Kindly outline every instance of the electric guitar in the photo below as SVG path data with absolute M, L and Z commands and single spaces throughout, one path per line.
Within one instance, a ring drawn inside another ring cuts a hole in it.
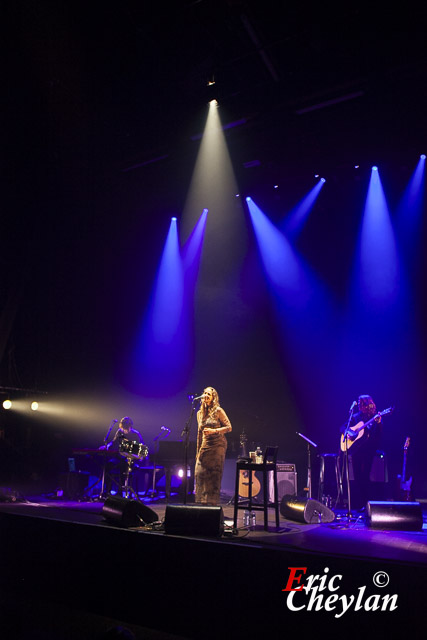
M 409 480 L 405 480 L 406 475 L 406 471 L 407 451 L 409 447 L 410 443 L 410 439 L 411 438 L 407 437 L 403 448 L 404 452 L 403 466 L 400 485 L 401 498 L 403 501 L 407 501 L 412 502 L 413 500 L 411 492 L 412 477 L 409 478 Z
M 256 475 L 254 471 L 252 471 L 252 483 L 249 482 L 249 478 L 250 474 L 249 471 L 241 470 L 239 480 L 239 495 L 244 498 L 249 498 L 249 487 L 251 483 L 252 489 L 251 494 L 253 498 L 260 492 L 261 486 L 260 482 Z M 246 448 L 247 438 L 244 429 L 240 436 L 241 456 L 244 458 L 248 458 Z
M 343 452 L 350 449 L 354 444 L 355 442 L 363 437 L 366 429 L 368 429 L 372 426 L 373 422 L 377 420 L 384 415 L 391 413 L 394 409 L 394 407 L 390 407 L 390 408 L 378 413 L 374 416 L 367 422 L 361 421 L 354 426 L 348 429 L 341 435 L 340 440 L 340 448 Z

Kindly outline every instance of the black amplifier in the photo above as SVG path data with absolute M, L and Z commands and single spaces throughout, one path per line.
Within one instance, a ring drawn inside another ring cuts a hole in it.
M 291 463 L 277 462 L 276 464 L 277 472 L 295 472 L 296 470 L 296 465 Z

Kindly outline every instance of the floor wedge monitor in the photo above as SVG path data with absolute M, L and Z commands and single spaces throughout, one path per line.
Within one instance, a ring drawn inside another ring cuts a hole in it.
M 334 521 L 335 515 L 333 511 L 318 501 L 310 498 L 300 498 L 288 495 L 283 497 L 280 506 L 280 513 L 285 519 L 308 524 L 327 523 Z
M 195 535 L 221 537 L 224 531 L 224 517 L 222 507 L 218 506 L 197 506 L 175 505 L 167 505 L 165 515 L 164 525 L 166 534 L 179 535 Z

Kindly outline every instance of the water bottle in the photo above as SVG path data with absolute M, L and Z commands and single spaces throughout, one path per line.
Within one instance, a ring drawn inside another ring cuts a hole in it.
M 256 515 L 255 511 L 251 511 L 250 514 L 250 522 L 252 527 L 255 527 L 256 525 Z
M 259 464 L 263 462 L 263 458 L 261 448 L 258 446 L 255 453 L 256 459 L 256 463 Z
M 250 525 L 250 514 L 249 510 L 244 510 L 243 517 L 243 526 L 245 527 L 249 527 Z

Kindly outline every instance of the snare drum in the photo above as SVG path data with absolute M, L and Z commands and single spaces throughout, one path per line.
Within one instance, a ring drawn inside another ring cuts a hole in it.
M 131 441 L 127 439 L 122 439 L 120 443 L 119 448 L 120 455 L 130 458 L 143 459 L 147 457 L 148 453 L 148 447 L 142 443 L 135 441 Z

